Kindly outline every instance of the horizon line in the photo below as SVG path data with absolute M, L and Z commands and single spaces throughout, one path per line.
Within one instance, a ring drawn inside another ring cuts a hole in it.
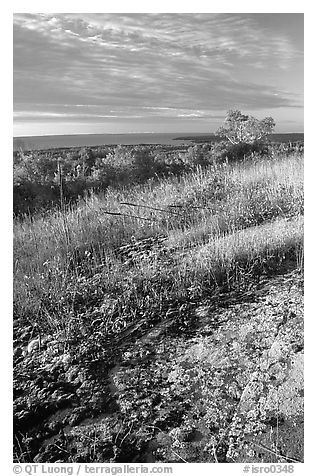
M 187 136 L 192 135 L 218 135 L 214 132 L 174 132 L 176 133 L 168 132 L 127 132 L 125 133 L 91 133 L 57 134 L 49 134 L 33 135 L 13 136 L 13 139 L 23 138 L 36 137 L 62 137 L 69 136 L 100 135 L 100 136 L 104 135 L 115 136 L 119 135 L 148 134 L 161 134 L 178 135 L 182 134 Z M 267 135 L 282 134 L 304 134 L 304 131 L 288 132 L 274 132 Z

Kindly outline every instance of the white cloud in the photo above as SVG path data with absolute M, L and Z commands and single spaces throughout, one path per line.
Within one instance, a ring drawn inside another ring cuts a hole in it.
M 80 117 L 78 109 L 89 118 L 111 119 L 115 115 L 128 118 L 208 118 L 234 105 L 242 109 L 270 108 L 295 106 L 301 102 L 287 87 L 289 79 L 298 69 L 298 61 L 301 56 L 290 36 L 276 29 L 258 24 L 251 15 L 227 14 L 43 14 L 14 14 L 14 102 L 23 104 L 17 110 L 16 119 L 21 120 L 23 110 L 25 120 L 35 117 L 51 119 Z M 283 78 L 278 88 L 268 77 L 270 71 L 273 76 Z M 66 103 L 69 111 L 60 109 Z M 49 102 L 56 106 L 51 110 L 48 106 Z M 42 104 L 46 111 L 35 104 Z

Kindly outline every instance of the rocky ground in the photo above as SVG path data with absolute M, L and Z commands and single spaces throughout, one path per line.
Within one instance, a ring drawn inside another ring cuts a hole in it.
M 22 320 L 14 322 L 14 389 L 15 460 L 22 462 L 257 462 L 302 462 L 303 458 L 303 276 L 296 270 L 275 277 L 263 278 L 248 290 L 218 295 L 191 308 L 188 323 L 180 325 L 174 314 L 182 314 L 182 308 L 171 309 L 151 328 L 141 321 L 128 328 L 118 336 L 110 338 L 103 336 L 101 328 L 89 329 L 82 341 L 66 341 L 62 334 L 38 336 L 37 328 Z

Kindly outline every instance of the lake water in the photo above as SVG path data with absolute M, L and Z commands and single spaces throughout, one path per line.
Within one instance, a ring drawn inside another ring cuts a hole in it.
M 204 137 L 208 140 L 212 140 L 212 134 L 199 133 L 131 133 L 129 134 L 91 134 L 69 135 L 56 135 L 40 136 L 18 137 L 13 138 L 13 149 L 17 151 L 20 147 L 24 150 L 37 150 L 55 148 L 63 148 L 91 146 L 114 145 L 119 144 L 126 145 L 149 144 L 176 145 L 189 144 L 189 140 L 174 140 L 180 137 Z M 304 133 L 286 133 L 284 134 L 272 134 L 271 139 L 275 142 L 283 142 L 304 140 Z
M 15 137 L 13 140 L 13 147 L 15 151 L 21 147 L 26 150 L 36 150 L 54 148 L 60 148 L 92 146 L 120 144 L 125 145 L 150 144 L 180 145 L 184 143 L 188 143 L 188 141 L 179 141 L 174 139 L 181 136 L 186 136 L 189 134 L 183 133 L 133 133 L 129 134 L 92 134 L 70 135 L 55 135 L 43 136 Z M 203 135 L 205 134 L 192 134 L 196 136 Z

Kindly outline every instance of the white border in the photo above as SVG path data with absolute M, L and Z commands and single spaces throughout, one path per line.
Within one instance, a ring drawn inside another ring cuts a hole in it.
M 305 249 L 306 253 L 305 276 L 305 396 L 305 464 L 296 466 L 295 474 L 314 475 L 315 444 L 316 392 L 315 388 L 316 376 L 315 368 L 316 324 L 317 316 L 315 298 L 316 241 L 317 237 L 315 224 L 316 216 L 316 152 L 316 75 L 315 71 L 316 19 L 312 1 L 283 1 L 271 0 L 263 2 L 245 1 L 226 1 L 210 2 L 198 0 L 191 2 L 164 0 L 158 2 L 130 1 L 103 2 L 91 0 L 87 3 L 81 2 L 57 0 L 53 2 L 27 1 L 14 1 L 9 5 L 2 6 L 1 25 L 1 47 L 2 71 L 1 76 L 2 108 L 1 113 L 2 159 L 1 210 L 2 239 L 1 256 L 1 293 L 4 304 L 0 321 L 2 339 L 1 343 L 2 415 L 1 448 L 3 461 L 8 468 L 3 470 L 3 474 L 12 474 L 12 423 L 11 419 L 12 397 L 12 327 L 12 160 L 12 139 L 13 135 L 12 120 L 13 77 L 12 70 L 12 12 L 119 12 L 169 12 L 190 13 L 194 12 L 211 13 L 248 13 L 305 13 L 305 192 Z M 204 474 L 242 474 L 242 465 L 212 465 L 178 465 L 173 474 L 190 474 L 196 470 Z

